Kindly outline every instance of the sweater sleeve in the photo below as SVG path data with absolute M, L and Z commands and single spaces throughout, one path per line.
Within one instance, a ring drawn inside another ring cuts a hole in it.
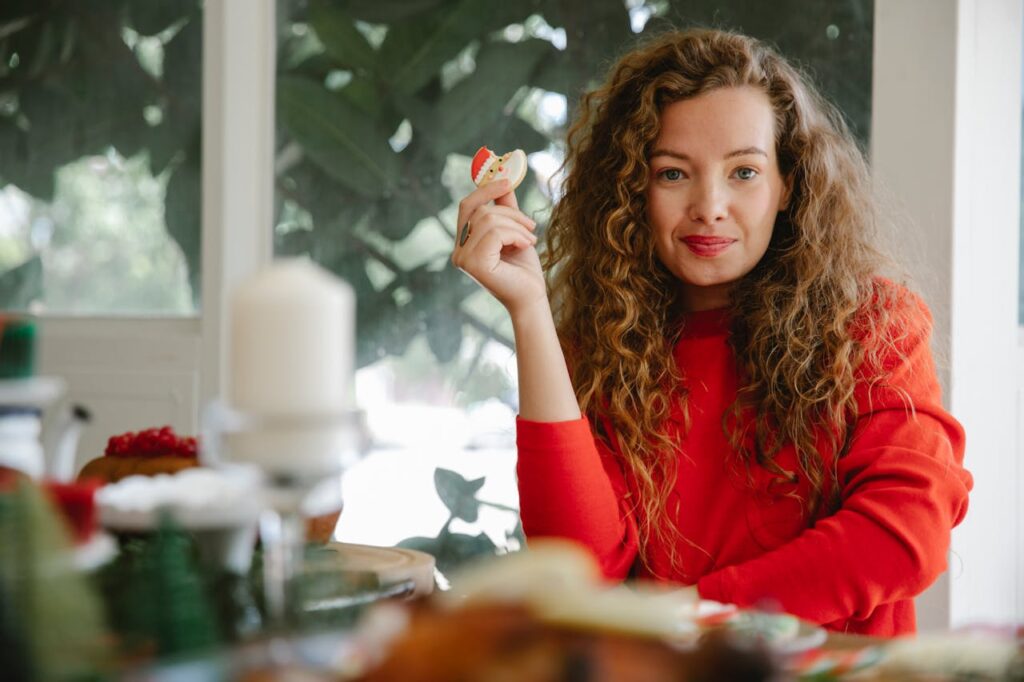
M 859 417 L 851 449 L 837 464 L 842 507 L 834 514 L 821 519 L 795 539 L 749 561 L 714 571 L 698 581 L 701 597 L 747 606 L 771 599 L 788 612 L 817 623 L 869 616 L 879 605 L 917 596 L 945 570 L 952 528 L 965 516 L 972 477 L 963 467 L 964 435 L 961 425 L 942 408 L 940 391 L 929 347 L 930 316 L 921 303 L 921 314 L 908 325 L 909 329 L 899 345 L 901 352 L 883 360 L 884 382 L 858 386 Z
M 517 419 L 517 436 L 518 456 L 517 471 L 520 500 L 520 515 L 527 538 L 554 536 L 574 540 L 592 550 L 606 578 L 620 580 L 627 576 L 637 555 L 638 547 L 636 525 L 625 504 L 629 500 L 622 471 L 612 452 L 593 436 L 586 417 L 573 421 L 546 423 Z

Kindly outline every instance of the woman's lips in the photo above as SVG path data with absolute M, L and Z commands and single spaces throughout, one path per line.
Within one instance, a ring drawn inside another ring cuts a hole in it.
M 683 241 L 690 250 L 696 255 L 703 257 L 714 257 L 722 253 L 737 240 L 727 238 L 717 237 L 690 236 L 684 238 Z

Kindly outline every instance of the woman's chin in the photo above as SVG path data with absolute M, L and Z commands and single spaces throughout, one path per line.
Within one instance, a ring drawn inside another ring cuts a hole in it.
M 676 276 L 685 286 L 700 289 L 710 290 L 721 289 L 727 289 L 741 279 L 742 274 L 736 274 L 729 272 L 705 272 L 707 271 L 689 272 L 685 271 L 682 273 L 678 273 Z

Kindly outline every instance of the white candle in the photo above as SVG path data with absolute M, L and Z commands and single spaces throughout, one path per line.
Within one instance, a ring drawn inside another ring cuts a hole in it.
M 231 350 L 229 403 L 237 410 L 262 416 L 310 416 L 335 414 L 353 407 L 354 323 L 355 296 L 349 285 L 306 259 L 279 260 L 243 282 L 233 296 L 231 311 L 230 346 Z

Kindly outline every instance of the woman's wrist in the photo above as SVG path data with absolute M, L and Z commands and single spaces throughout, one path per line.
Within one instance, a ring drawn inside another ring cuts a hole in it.
M 541 422 L 558 422 L 579 419 L 580 411 L 567 369 L 548 300 L 544 298 L 533 304 L 511 311 L 516 349 L 520 399 L 520 416 L 527 420 Z
M 549 301 L 546 297 L 513 307 L 508 309 L 514 331 L 518 334 L 520 329 L 524 330 L 533 330 L 544 327 L 554 327 L 552 310 Z

